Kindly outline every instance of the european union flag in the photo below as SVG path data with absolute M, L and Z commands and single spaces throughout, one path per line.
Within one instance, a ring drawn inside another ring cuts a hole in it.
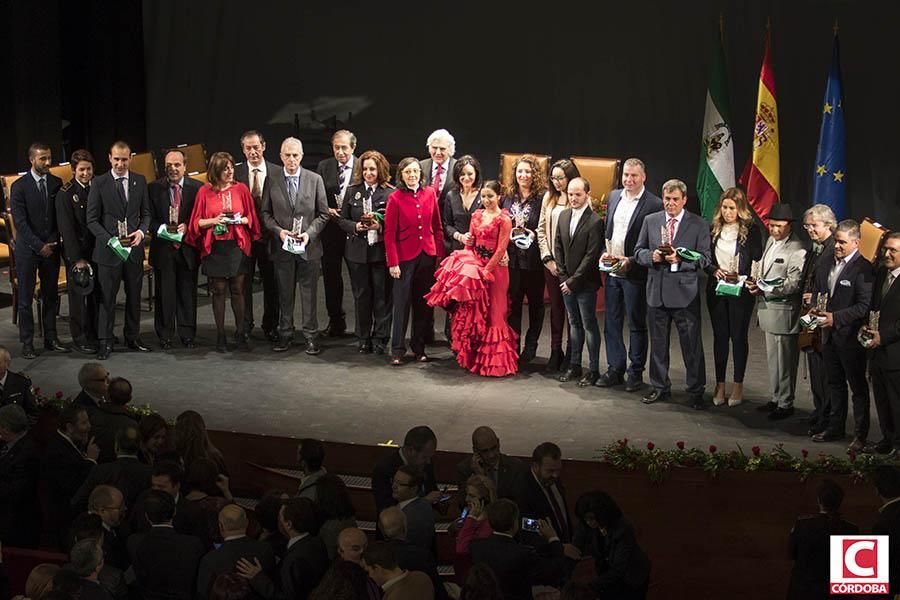
M 839 222 L 845 218 L 846 206 L 845 130 L 842 100 L 842 90 L 840 66 L 839 41 L 835 33 L 832 62 L 826 86 L 821 128 L 817 154 L 812 198 L 813 204 L 821 203 L 830 206 Z

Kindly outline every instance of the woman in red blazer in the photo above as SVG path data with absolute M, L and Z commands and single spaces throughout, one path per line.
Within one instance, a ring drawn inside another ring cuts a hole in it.
M 429 308 L 423 297 L 434 283 L 434 274 L 437 260 L 443 256 L 444 250 L 441 218 L 434 192 L 431 188 L 420 186 L 421 172 L 417 159 L 408 156 L 399 163 L 397 174 L 397 189 L 389 196 L 384 221 L 384 237 L 386 261 L 391 277 L 396 280 L 393 286 L 393 316 L 391 350 L 391 365 L 401 365 L 406 351 L 405 337 L 411 306 L 413 317 L 410 345 L 417 362 L 428 362 L 425 352 L 425 334 L 430 325 Z

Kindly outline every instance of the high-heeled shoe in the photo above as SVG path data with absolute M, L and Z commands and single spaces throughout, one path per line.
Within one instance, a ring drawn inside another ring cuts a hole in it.
M 216 344 L 215 349 L 217 353 L 228 353 L 227 340 L 227 335 L 223 332 L 217 333 L 217 340 Z
M 728 404 L 730 407 L 737 406 L 741 404 L 743 400 L 743 383 L 738 383 L 736 382 L 733 387 L 731 394 L 728 400 Z
M 240 351 L 250 351 L 249 340 L 248 333 L 240 332 L 235 335 L 236 349 Z
M 716 406 L 720 406 L 726 403 L 725 396 L 725 382 L 717 382 L 715 388 L 713 396 L 713 404 Z

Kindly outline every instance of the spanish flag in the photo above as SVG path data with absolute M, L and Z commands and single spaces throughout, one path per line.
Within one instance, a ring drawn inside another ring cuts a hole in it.
M 767 224 L 770 210 L 773 205 L 779 202 L 780 189 L 779 174 L 780 169 L 778 120 L 774 73 L 772 66 L 769 33 L 767 29 L 765 41 L 765 53 L 760 73 L 756 114 L 754 129 L 752 159 L 747 164 L 739 181 L 746 189 L 748 201 L 762 221 Z

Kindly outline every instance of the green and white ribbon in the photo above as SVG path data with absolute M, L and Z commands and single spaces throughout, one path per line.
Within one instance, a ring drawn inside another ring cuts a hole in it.
M 746 276 L 740 276 L 738 283 L 730 283 L 723 279 L 719 280 L 716 286 L 715 290 L 716 296 L 725 296 L 740 297 L 742 289 L 747 278 Z
M 114 236 L 109 239 L 107 245 L 123 262 L 128 260 L 131 252 L 131 247 L 126 248 L 122 246 L 118 238 Z
M 701 258 L 701 254 L 699 252 L 693 251 L 683 247 L 677 247 L 676 250 L 677 255 L 684 260 L 692 262 L 695 262 Z
M 167 228 L 166 224 L 162 224 L 157 232 L 157 236 L 161 239 L 166 240 L 172 242 L 179 243 L 183 242 L 183 233 L 170 233 Z

